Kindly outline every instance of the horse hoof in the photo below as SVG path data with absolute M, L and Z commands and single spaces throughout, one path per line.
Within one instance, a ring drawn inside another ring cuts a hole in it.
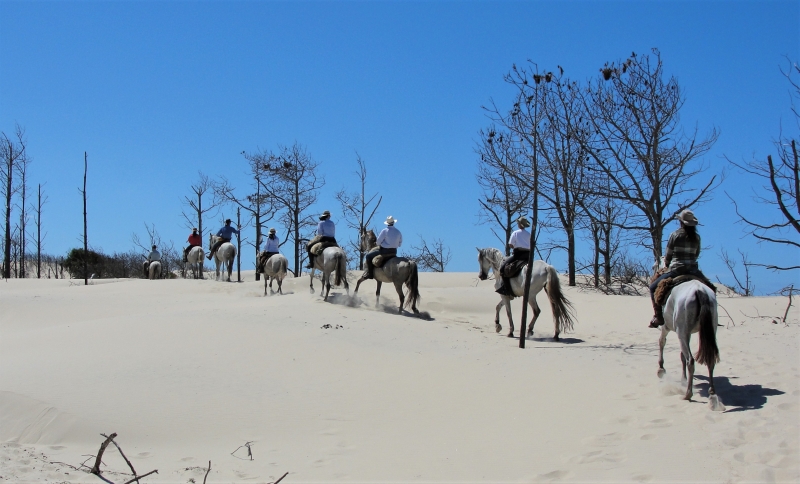
M 560 339 L 559 335 L 557 334 L 555 334 L 553 339 L 555 340 L 553 341 L 559 341 Z
M 507 337 L 512 338 L 514 338 L 514 336 L 513 332 L 510 332 L 507 336 Z
M 659 371 L 658 369 L 657 374 L 658 378 L 663 378 L 666 372 L 664 368 L 659 368 Z
M 496 324 L 495 327 L 496 332 L 498 333 L 502 330 L 502 326 L 500 324 Z

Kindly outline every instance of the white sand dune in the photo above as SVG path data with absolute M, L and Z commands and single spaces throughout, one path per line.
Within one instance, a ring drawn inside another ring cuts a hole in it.
M 517 349 L 518 340 L 505 337 L 509 325 L 501 314 L 502 334 L 494 333 L 495 296 L 491 281 L 478 282 L 474 273 L 420 274 L 421 309 L 430 319 L 394 314 L 398 299 L 392 287 L 384 285 L 381 303 L 375 308 L 374 281 L 362 284 L 360 306 L 348 305 L 341 288 L 329 303 L 308 292 L 308 277 L 286 280 L 283 295 L 262 296 L 264 287 L 247 272 L 245 284 L 184 280 L 129 280 L 76 287 L 65 280 L 11 280 L 0 283 L 0 482 L 102 482 L 95 476 L 73 469 L 97 451 L 104 433 L 118 432 L 117 441 L 140 474 L 158 468 L 144 483 L 202 482 L 209 459 L 213 463 L 207 482 L 272 482 L 289 471 L 282 483 L 337 482 L 796 482 L 800 481 L 800 330 L 798 308 L 791 308 L 789 326 L 743 315 L 783 316 L 787 298 L 719 298 L 736 325 L 721 312 L 718 336 L 721 358 L 714 381 L 727 412 L 711 412 L 707 405 L 707 369 L 698 365 L 694 402 L 683 401 L 677 341 L 673 333 L 668 340 L 665 379 L 657 378 L 657 331 L 645 327 L 652 311 L 646 297 L 606 296 L 574 288 L 564 288 L 577 313 L 575 331 L 554 342 L 551 313 L 543 293 L 538 296 L 543 312 L 526 349 Z M 105 454 L 104 476 L 118 484 L 130 479 L 128 467 L 112 446 Z M 521 301 L 513 302 L 518 328 Z M 251 442 L 251 461 L 244 443 Z

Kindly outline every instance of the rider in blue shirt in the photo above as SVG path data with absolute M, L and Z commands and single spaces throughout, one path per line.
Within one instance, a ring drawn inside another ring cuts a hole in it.
M 397 256 L 397 249 L 402 245 L 402 233 L 393 225 L 398 221 L 389 215 L 384 223 L 387 227 L 381 231 L 377 239 L 378 249 L 367 253 L 365 257 L 367 265 L 366 278 L 371 279 L 374 277 L 374 269 L 373 260 L 377 255 Z
M 235 229 L 231 226 L 231 219 L 226 219 L 225 224 L 216 234 L 220 239 L 211 247 L 209 255 L 206 257 L 210 260 L 212 259 L 216 251 L 223 243 L 230 242 L 233 234 L 239 235 L 239 230 Z

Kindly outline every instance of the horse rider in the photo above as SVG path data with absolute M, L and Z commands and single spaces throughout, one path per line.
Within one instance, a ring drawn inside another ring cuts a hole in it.
M 264 267 L 267 261 L 274 255 L 279 254 L 279 240 L 276 234 L 276 228 L 270 228 L 268 238 L 267 236 L 265 250 L 259 254 L 259 262 L 257 270 L 259 272 L 263 272 Z
M 664 261 L 668 271 L 658 277 L 649 287 L 654 315 L 648 327 L 657 328 L 664 324 L 663 307 L 655 303 L 655 292 L 660 282 L 667 278 L 685 274 L 691 274 L 706 279 L 699 269 L 697 260 L 699 256 L 701 247 L 701 239 L 696 227 L 700 223 L 691 210 L 685 209 L 675 217 L 681 226 L 669 236 Z
M 202 246 L 202 240 L 200 234 L 198 234 L 198 230 L 196 227 L 192 229 L 192 233 L 188 237 L 187 241 L 189 245 L 183 251 L 183 263 L 188 262 L 188 253 L 193 247 Z
M 156 245 L 152 245 L 151 251 L 149 255 L 147 256 L 146 261 L 146 265 L 144 265 L 144 274 L 146 278 L 148 275 L 148 268 L 151 263 L 156 261 L 161 262 L 161 255 L 158 251 Z
M 217 249 L 223 244 L 231 241 L 233 234 L 239 235 L 239 230 L 235 229 L 231 226 L 231 219 L 225 219 L 225 225 L 215 234 L 219 239 L 210 249 L 210 254 L 206 257 L 210 260 L 212 259 Z
M 311 248 L 318 243 L 326 243 L 332 245 L 336 245 L 337 243 L 335 237 L 335 224 L 330 219 L 331 215 L 330 211 L 326 210 L 320 215 L 316 231 L 316 237 L 307 245 L 308 257 L 309 261 L 306 267 L 308 269 L 312 269 L 314 262 L 314 254 L 311 253 Z
M 507 246 L 512 249 L 512 255 L 504 259 L 499 271 L 502 277 L 502 285 L 495 292 L 507 296 L 514 296 L 513 290 L 511 286 L 510 278 L 505 276 L 505 269 L 507 265 L 515 261 L 528 261 L 530 256 L 530 245 L 531 233 L 524 229 L 530 227 L 530 223 L 524 215 L 517 218 L 517 223 L 518 229 L 513 232 L 509 238 Z
M 367 253 L 365 257 L 367 265 L 367 270 L 365 277 L 371 280 L 374 276 L 374 270 L 373 259 L 379 255 L 384 255 L 397 256 L 397 249 L 402 245 L 402 233 L 394 226 L 397 221 L 390 214 L 383 223 L 388 226 L 381 231 L 377 239 L 378 249 Z

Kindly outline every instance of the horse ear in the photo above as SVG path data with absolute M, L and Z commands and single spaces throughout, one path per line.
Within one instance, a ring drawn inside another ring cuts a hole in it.
M 477 247 L 476 246 L 476 249 L 479 253 L 481 249 Z

